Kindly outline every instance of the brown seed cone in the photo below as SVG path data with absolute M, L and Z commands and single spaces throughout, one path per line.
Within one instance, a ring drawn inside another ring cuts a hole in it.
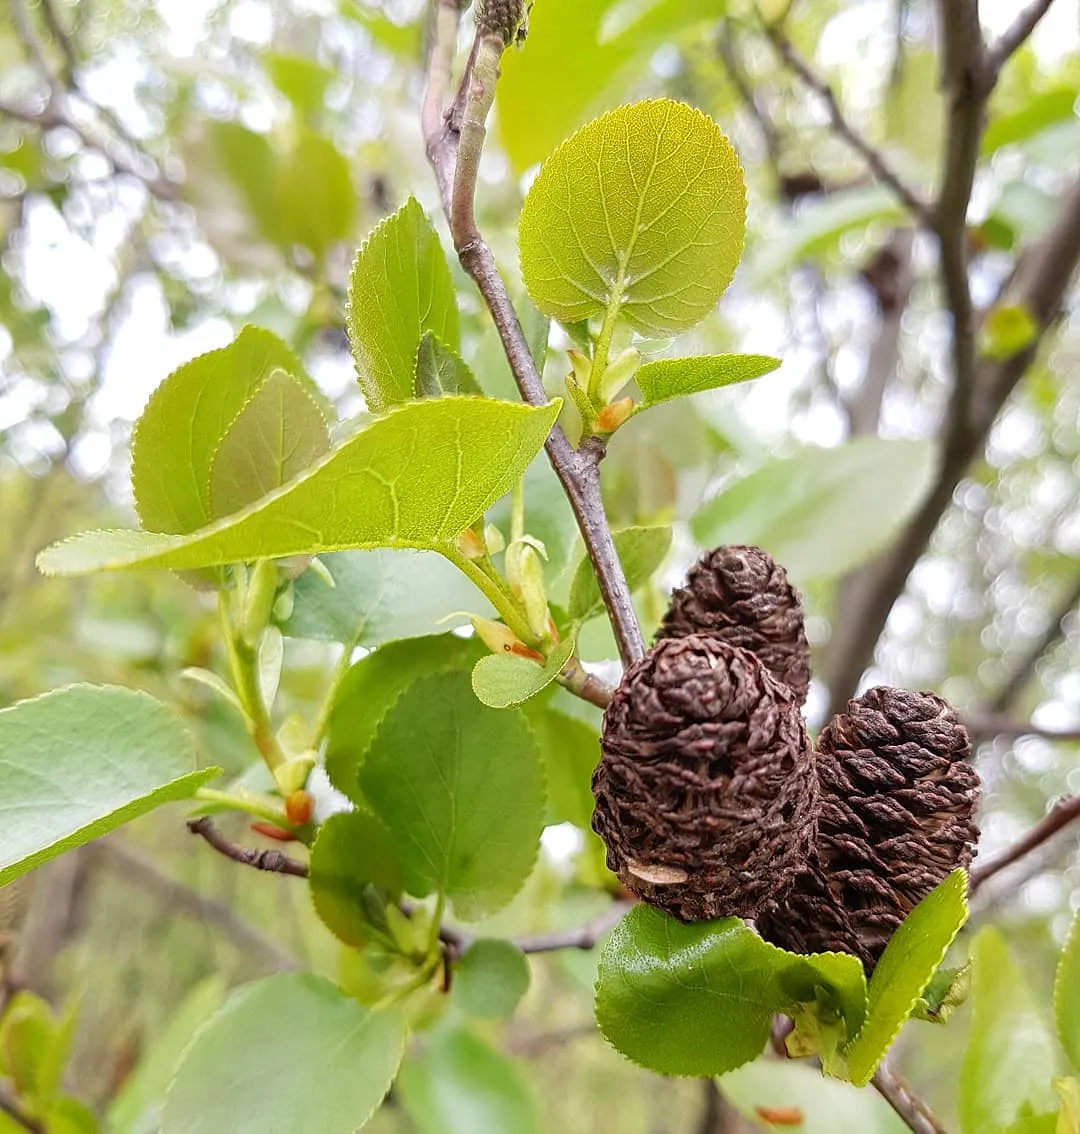
M 847 714 L 836 715 L 819 736 L 817 761 L 821 798 L 816 851 L 809 868 L 799 876 L 788 899 L 770 906 L 757 925 L 764 938 L 797 953 L 837 950 L 857 955 L 871 972 L 895 930 L 916 904 L 958 867 L 970 866 L 979 832 L 974 820 L 980 781 L 970 763 L 971 745 L 966 729 L 946 701 L 931 693 L 876 687 L 849 703 Z
M 723 546 L 706 553 L 689 571 L 687 586 L 674 591 L 668 611 L 657 634 L 657 640 L 682 637 L 688 634 L 707 634 L 755 653 L 776 679 L 792 687 L 800 704 L 805 701 L 810 680 L 809 649 L 804 628 L 804 617 L 800 598 L 788 581 L 786 573 L 766 552 L 752 546 Z
M 526 0 L 478 0 L 475 16 L 478 33 L 482 35 L 489 34 L 499 35 L 507 46 L 514 42 L 526 13 Z
M 661 641 L 627 670 L 604 715 L 601 761 L 592 778 L 596 806 L 592 824 L 607 846 L 607 865 L 633 894 L 684 921 L 699 921 L 725 916 L 754 916 L 768 901 L 782 898 L 807 858 L 814 840 L 818 793 L 812 751 L 793 691 L 773 679 L 755 654 L 703 634 Z

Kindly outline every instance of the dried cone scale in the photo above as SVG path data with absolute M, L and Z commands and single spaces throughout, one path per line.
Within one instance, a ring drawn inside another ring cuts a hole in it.
M 657 635 L 658 639 L 677 638 L 692 634 L 706 634 L 755 653 L 773 676 L 793 689 L 800 704 L 805 701 L 810 680 L 809 648 L 805 634 L 803 609 L 798 595 L 788 581 L 786 573 L 765 551 L 753 546 L 721 546 L 707 553 L 690 569 L 687 585 L 673 592 L 670 606 Z
M 817 761 L 821 798 L 816 855 L 787 898 L 771 906 L 757 923 L 765 939 L 795 952 L 843 951 L 857 955 L 871 972 L 893 933 L 914 906 L 955 869 L 971 864 L 978 832 L 974 819 L 979 790 L 979 778 L 970 763 L 971 747 L 967 731 L 949 705 L 934 694 L 879 687 L 850 702 L 847 713 L 836 716 L 820 734 Z
M 627 670 L 605 713 L 601 761 L 592 779 L 596 805 L 592 824 L 607 846 L 607 863 L 631 893 L 685 921 L 755 915 L 767 902 L 781 899 L 797 873 L 805 867 L 814 838 L 818 795 L 812 753 L 795 693 L 774 680 L 760 660 L 748 651 L 702 634 L 661 641 Z

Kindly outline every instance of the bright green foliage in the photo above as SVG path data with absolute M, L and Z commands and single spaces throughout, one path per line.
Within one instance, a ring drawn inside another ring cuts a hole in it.
M 348 332 L 359 381 L 370 409 L 379 413 L 414 396 L 418 348 L 425 332 L 431 331 L 451 350 L 458 350 L 458 316 L 451 274 L 435 230 L 414 197 L 374 229 L 357 254 L 351 271 L 347 317 Z
M 167 802 L 191 797 L 197 788 L 221 771 L 215 768 L 194 771 L 195 759 L 191 736 L 171 711 L 148 695 L 122 688 L 73 685 L 0 710 L 0 810 L 3 814 L 0 848 L 0 885 Z
M 53 546 L 40 554 L 38 564 L 45 574 L 85 574 L 98 570 L 143 567 L 186 569 L 352 548 L 383 546 L 430 548 L 453 539 L 512 485 L 541 446 L 557 414 L 559 403 L 537 408 L 470 398 L 447 398 L 413 403 L 377 420 L 287 487 L 236 515 L 184 537 L 133 531 L 90 532 Z
M 529 987 L 530 975 L 528 963 L 523 953 L 509 941 L 491 938 L 481 938 L 470 945 L 453 967 L 452 1000 L 464 1011 L 471 1015 L 484 1018 L 505 1018 L 511 1016 Z
M 958 869 L 917 905 L 893 935 L 873 974 L 869 985 L 867 1018 L 864 1027 L 844 1052 L 852 1081 L 861 1087 L 868 1082 L 944 958 L 949 947 L 967 918 L 967 874 Z
M 599 316 L 617 317 L 642 334 L 667 337 L 693 326 L 710 312 L 729 283 L 742 251 L 746 202 L 742 170 L 729 142 L 711 119 L 687 105 L 664 99 L 626 105 L 589 124 L 560 146 L 544 164 L 525 201 L 519 228 L 522 271 L 530 296 L 543 313 L 569 324 Z
M 219 975 L 214 975 L 197 984 L 180 1004 L 165 1030 L 142 1057 L 135 1072 L 125 1083 L 120 1093 L 109 1107 L 108 1116 L 109 1129 L 117 1134 L 151 1134 L 160 1128 L 160 1114 L 162 1103 L 182 1054 L 203 1022 L 219 1009 L 226 993 L 225 980 Z
M 817 1069 L 805 1063 L 785 1061 L 759 1060 L 723 1076 L 718 1082 L 722 1092 L 747 1118 L 760 1122 L 767 1113 L 799 1115 L 802 1121 L 790 1124 L 790 1129 L 799 1134 L 904 1134 L 909 1129 L 883 1099 L 873 1091 L 855 1089 L 850 1085 L 822 1078 Z M 789 1127 L 777 1125 L 768 1129 L 784 1130 Z
M 285 246 L 299 244 L 309 248 L 317 260 L 323 259 L 334 244 L 349 237 L 353 232 L 357 203 L 348 161 L 328 138 L 302 126 L 296 133 L 291 148 L 280 165 L 277 177 L 277 205 L 280 228 L 278 237 Z
M 546 704 L 541 700 L 530 703 L 526 711 L 544 762 L 548 799 L 547 824 L 570 822 L 584 829 L 589 827 L 594 804 L 591 788 L 591 777 L 600 757 L 599 736 L 595 729 L 578 718 L 569 716 Z
M 1080 1070 L 1080 914 L 1074 918 L 1069 935 L 1061 954 L 1057 970 L 1054 991 L 1054 1007 L 1058 1038 L 1074 1069 Z
M 388 641 L 437 633 L 450 615 L 466 609 L 485 616 L 491 613 L 490 605 L 458 570 L 436 553 L 402 550 L 375 549 L 364 551 L 330 553 L 320 558 L 336 584 L 330 587 L 322 576 L 312 571 L 305 572 L 293 583 L 294 604 L 291 614 L 280 626 L 287 636 L 374 647 Z
M 415 397 L 435 397 L 458 394 L 483 394 L 479 384 L 469 367 L 431 331 L 425 331 L 419 343 L 416 362 Z
M 831 449 L 809 449 L 790 459 L 773 460 L 704 505 L 692 519 L 693 534 L 701 545 L 750 544 L 762 547 L 783 564 L 791 577 L 802 582 L 837 577 L 866 561 L 900 531 L 925 496 L 934 474 L 935 452 L 930 443 L 862 438 Z
M 135 427 L 132 442 L 132 483 L 137 511 L 144 530 L 154 532 L 189 533 L 227 514 L 213 508 L 211 484 L 215 459 L 229 432 L 260 387 L 278 370 L 293 376 L 304 391 L 319 396 L 294 352 L 269 331 L 249 326 L 228 346 L 197 357 L 170 374 L 155 391 Z
M 644 397 L 641 409 L 677 398 L 749 381 L 769 373 L 779 367 L 780 360 L 766 356 L 733 354 L 733 355 L 697 356 L 667 359 L 646 363 L 635 373 L 635 379 Z
M 302 115 L 316 115 L 322 112 L 326 88 L 333 76 L 331 71 L 305 56 L 267 52 L 263 58 L 268 74 L 277 88 Z
M 394 704 L 415 681 L 433 674 L 456 671 L 466 674 L 474 664 L 481 649 L 475 642 L 445 634 L 389 643 L 352 665 L 337 692 L 329 723 L 326 759 L 326 771 L 335 787 L 359 804 L 363 802 L 357 779 L 358 769 L 368 751 L 380 722 Z
M 475 694 L 482 703 L 493 708 L 505 708 L 522 704 L 540 692 L 554 681 L 574 652 L 577 640 L 571 634 L 556 647 L 543 665 L 530 659 L 509 654 L 491 654 L 480 659 L 472 672 L 472 686 Z
M 214 455 L 210 473 L 211 515 L 225 516 L 237 511 L 280 487 L 312 465 L 331 449 L 329 429 L 321 408 L 298 380 L 282 370 L 275 370 L 253 393 L 223 437 Z
M 1075 85 L 1068 85 L 1053 88 L 1041 94 L 1035 95 L 1020 109 L 1008 114 L 1002 114 L 995 117 L 988 126 L 981 139 L 981 154 L 987 157 L 1003 146 L 1023 142 L 1047 128 L 1063 122 L 1075 123 L 1075 107 L 1078 91 Z
M 727 9 L 727 0 L 629 0 L 545 0 L 530 10 L 528 39 L 525 50 L 506 52 L 497 91 L 497 121 L 503 146 L 518 173 L 542 159 L 589 116 L 612 105 L 647 68 L 649 56 L 661 45 L 674 43 L 688 31 L 712 22 Z
M 1050 1077 L 1054 1069 L 1053 1041 L 1029 994 L 1024 976 L 1014 961 L 1000 932 L 987 926 L 976 935 L 971 948 L 973 972 L 973 1009 L 972 1022 L 960 1079 L 959 1104 L 962 1134 L 993 1134 L 1010 1129 L 1013 1123 L 1051 1109 Z
M 385 902 L 398 900 L 402 892 L 402 870 L 389 832 L 376 818 L 360 810 L 331 816 L 321 827 L 311 853 L 309 882 L 316 911 L 330 930 L 346 944 L 361 946 L 386 929 Z
M 441 674 L 420 679 L 410 686 L 383 719 L 359 774 L 361 791 L 371 807 L 391 832 L 402 865 L 406 891 L 419 898 L 437 892 L 449 898 L 458 917 L 473 919 L 502 907 L 513 897 L 531 871 L 537 856 L 544 809 L 543 772 L 530 728 L 520 711 L 496 711 L 478 703 L 464 674 Z
M 613 931 L 600 957 L 595 1008 L 598 1023 L 607 1040 L 629 1059 L 663 1075 L 706 1076 L 724 1074 L 757 1057 L 767 1042 L 772 1016 L 779 1011 L 794 1015 L 799 1005 L 825 998 L 854 1031 L 861 1019 L 861 967 L 855 958 L 831 954 L 808 958 L 795 956 L 766 943 L 737 918 L 685 925 L 647 905 L 633 908 Z
M 612 534 L 614 542 L 631 590 L 636 590 L 645 584 L 660 566 L 670 547 L 672 532 L 670 526 L 658 525 L 625 528 Z M 591 560 L 585 555 L 579 562 L 575 570 L 570 589 L 567 612 L 570 619 L 576 622 L 583 622 L 603 612 L 605 608 Z
M 982 325 L 980 342 L 981 353 L 996 360 L 1008 359 L 1030 346 L 1037 338 L 1039 326 L 1032 314 L 1022 305 L 994 306 L 988 313 Z
M 311 974 L 284 974 L 240 988 L 198 1034 L 187 1049 L 165 1103 L 161 1134 L 236 1134 L 238 1116 L 243 1115 L 243 1128 L 276 1134 L 352 1134 L 365 1123 L 388 1091 L 404 1052 L 407 1029 L 396 1009 L 370 1010 L 343 996 L 333 984 Z
M 403 1106 L 420 1134 L 540 1134 L 543 1129 L 535 1102 L 524 1074 L 508 1059 L 467 1031 L 438 1033 L 425 1043 L 418 1054 L 403 1066 L 398 1085 Z

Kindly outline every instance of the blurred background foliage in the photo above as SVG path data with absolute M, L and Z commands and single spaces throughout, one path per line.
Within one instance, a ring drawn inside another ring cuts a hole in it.
M 180 707 L 197 729 L 206 761 L 240 774 L 255 757 L 247 734 L 207 690 L 180 678 L 182 668 L 221 663 L 212 603 L 174 577 L 148 573 L 71 582 L 38 577 L 32 555 L 49 542 L 78 529 L 132 522 L 126 471 L 130 427 L 155 385 L 179 362 L 228 342 L 244 322 L 267 326 L 291 342 L 344 418 L 363 410 L 342 326 L 348 265 L 365 232 L 412 194 L 439 217 L 417 120 L 426 32 L 421 0 L 5 0 L 0 37 L 0 706 L 75 679 L 142 687 Z M 614 439 L 603 471 L 612 524 L 674 523 L 674 548 L 639 606 L 648 633 L 697 548 L 689 522 L 704 500 L 780 457 L 862 436 L 922 440 L 939 437 L 951 387 L 950 337 L 933 244 L 830 125 L 825 105 L 776 53 L 748 0 L 536 0 L 526 49 L 507 56 L 479 190 L 480 221 L 506 273 L 516 276 L 516 217 L 535 164 L 579 124 L 625 99 L 666 94 L 698 105 L 719 121 L 742 155 L 751 197 L 747 256 L 720 310 L 678 344 L 678 354 L 741 350 L 781 356 L 782 370 L 750 386 L 680 402 L 637 417 Z M 863 680 L 939 690 L 968 715 L 1031 723 L 1064 737 L 988 735 L 976 757 L 985 785 L 983 854 L 1002 848 L 1037 821 L 1057 796 L 1080 791 L 1080 382 L 1080 326 L 1072 293 L 1056 328 L 998 417 L 893 608 Z M 78 1022 L 66 1087 L 122 1131 L 139 1131 L 177 1052 L 229 985 L 297 962 L 330 972 L 335 956 L 300 887 L 240 870 L 186 836 L 179 812 L 163 811 L 0 892 L 0 946 L 7 970 L 59 1007 L 78 999 Z M 603 1045 L 591 1021 L 592 955 L 569 953 L 534 961 L 532 986 L 514 1022 L 483 1025 L 472 1038 L 430 1045 L 370 1128 L 379 1134 L 531 1129 L 656 1134 L 752 1129 L 708 1088 L 640 1073 Z M 1061 0 L 1010 63 L 992 97 L 968 219 L 971 288 L 977 308 L 991 304 L 1025 248 L 1047 233 L 1080 153 L 1078 5 Z M 928 190 L 940 179 L 946 137 L 933 12 L 926 0 L 795 3 L 784 26 L 794 48 L 834 90 L 847 118 L 913 186 Z M 1080 896 L 1075 836 L 1064 835 L 980 892 L 973 921 L 1001 926 L 1044 1006 L 1054 957 Z M 547 835 L 541 868 L 495 928 L 519 933 L 587 917 L 600 860 L 582 832 L 564 824 Z M 806 592 L 817 680 L 808 706 L 813 726 L 823 721 L 860 582 L 813 562 L 786 564 Z M 951 1121 L 969 1008 L 947 1030 L 921 1027 L 899 1061 Z M 800 1069 L 774 1064 L 739 1072 L 727 1092 L 746 1111 L 779 1087 L 840 1117 L 851 1101 Z M 477 295 L 459 272 L 464 353 L 490 394 L 514 397 L 510 375 Z M 336 662 L 333 646 L 289 639 L 283 707 L 313 713 Z M 827 500 L 785 500 L 828 548 L 878 521 L 872 491 L 830 512 Z M 545 467 L 530 476 L 530 529 L 567 558 L 573 522 Z M 1010 353 L 1027 332 L 1023 314 L 998 314 L 980 329 L 981 354 Z M 505 1075 L 510 1118 L 471 1118 L 468 1090 Z M 878 1098 L 836 1130 L 894 1131 L 897 1123 Z M 582 640 L 586 659 L 613 658 L 611 634 L 596 621 Z M 1001 32 L 1016 6 L 985 2 L 983 24 Z M 553 351 L 546 380 L 558 392 L 564 375 Z M 561 693 L 567 711 L 596 726 L 590 711 Z

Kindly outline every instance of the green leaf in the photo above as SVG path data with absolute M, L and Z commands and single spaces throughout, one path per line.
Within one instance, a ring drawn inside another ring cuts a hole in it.
M 450 271 L 437 234 L 416 200 L 411 197 L 405 205 L 377 226 L 357 253 L 351 270 L 347 322 L 349 338 L 360 384 L 370 410 L 379 413 L 414 396 L 418 349 L 424 333 L 431 330 L 451 351 L 459 349 L 458 314 Z
M 332 587 L 314 571 L 306 571 L 293 584 L 294 604 L 291 615 L 280 627 L 287 636 L 339 642 L 352 646 L 376 646 L 394 640 L 433 634 L 444 628 L 447 617 L 465 609 L 484 616 L 493 613 L 489 603 L 456 568 L 439 554 L 417 551 L 377 549 L 364 551 L 330 553 L 319 557 L 335 583 Z
M 50 1078 L 49 1067 L 55 1063 L 50 1057 L 57 1040 L 57 1024 L 51 1008 L 45 1001 L 31 992 L 23 990 L 15 993 L 0 1019 L 0 1072 L 11 1081 L 16 1093 L 38 1107 L 48 1106 L 57 1083 L 45 1081 Z
M 866 1085 L 940 965 L 949 947 L 967 918 L 967 876 L 964 870 L 956 870 L 916 906 L 893 935 L 873 974 L 868 991 L 869 1000 L 866 1024 L 844 1052 L 852 1081 L 858 1086 Z
M 185 569 L 373 546 L 430 547 L 454 539 L 510 487 L 542 445 L 558 412 L 558 402 L 538 409 L 479 399 L 447 398 L 413 403 L 395 410 L 345 442 L 325 460 L 277 492 L 236 514 L 184 537 L 136 531 L 89 532 L 50 547 L 38 556 L 38 567 L 46 574 L 86 574 L 97 570 L 148 567 Z
M 644 585 L 659 567 L 671 547 L 672 531 L 668 525 L 625 528 L 613 534 L 616 550 L 632 591 Z M 573 621 L 582 622 L 604 612 L 604 604 L 592 564 L 588 557 L 584 556 L 576 567 L 570 589 L 567 613 Z
M 190 798 L 197 788 L 220 772 L 216 767 L 193 772 L 195 757 L 192 739 L 180 720 L 166 707 L 144 693 L 107 686 L 73 685 L 0 710 L 0 792 L 3 838 L 0 848 L 0 886 L 67 851 L 79 847 L 170 801 Z
M 440 674 L 415 681 L 384 717 L 359 772 L 361 792 L 391 833 L 401 859 L 407 891 L 417 897 L 439 892 L 450 899 L 459 918 L 473 919 L 501 908 L 513 897 L 534 867 L 545 808 L 542 770 L 530 728 L 521 712 L 491 710 L 475 700 L 464 674 Z
M 594 802 L 591 787 L 592 774 L 600 758 L 599 736 L 596 730 L 584 722 L 556 710 L 541 702 L 534 702 L 525 709 L 544 764 L 548 798 L 547 824 L 570 822 L 584 829 L 589 828 Z
M 403 1065 L 398 1085 L 404 1109 L 421 1134 L 541 1134 L 542 1124 L 527 1080 L 515 1064 L 468 1032 L 456 1031 L 439 1035 L 426 1042 L 419 1054 Z
M 482 1018 L 507 1018 L 511 1016 L 530 985 L 530 971 L 525 955 L 509 941 L 482 937 L 470 945 L 453 967 L 452 999 L 465 1013 Z
M 1028 98 L 1020 109 L 1012 113 L 994 116 L 982 136 L 980 148 L 982 156 L 987 156 L 1004 146 L 1025 141 L 1050 126 L 1075 119 L 1075 106 L 1079 92 L 1074 85 L 1056 88 Z
M 274 371 L 253 393 L 223 437 L 213 457 L 210 473 L 211 514 L 220 517 L 236 512 L 278 488 L 304 471 L 329 451 L 331 445 L 328 425 L 320 407 L 297 379 L 280 369 Z
M 331 931 L 347 945 L 362 946 L 372 939 L 372 928 L 382 933 L 387 928 L 381 906 L 386 899 L 396 901 L 402 893 L 402 872 L 390 834 L 377 818 L 360 811 L 332 815 L 321 827 L 311 852 L 309 883 L 316 912 Z
M 749 381 L 770 373 L 780 366 L 780 360 L 766 356 L 731 354 L 727 355 L 684 357 L 660 360 L 644 364 L 635 374 L 635 379 L 644 397 L 641 409 L 677 398 Z
M 211 478 L 215 457 L 229 431 L 261 386 L 278 370 L 293 376 L 306 393 L 319 397 L 296 355 L 275 334 L 247 325 L 230 346 L 204 354 L 179 367 L 158 386 L 135 427 L 132 442 L 132 483 L 138 517 L 147 532 L 189 533 L 229 513 L 213 509 Z
M 235 121 L 212 121 L 206 124 L 206 149 L 215 173 L 219 169 L 232 184 L 238 193 L 243 211 L 253 219 L 261 237 L 275 245 L 281 242 L 278 192 L 279 159 L 266 135 L 249 130 Z M 194 156 L 202 156 L 195 149 Z
M 912 1014 L 913 1018 L 936 1024 L 945 1024 L 955 1011 L 965 1003 L 970 995 L 971 983 L 971 967 L 968 963 L 960 967 L 943 967 L 938 970 L 916 1004 Z
M 283 974 L 246 986 L 231 996 L 222 1009 L 201 1029 L 187 1049 L 165 1103 L 161 1134 L 236 1134 L 239 1122 L 244 1130 L 300 1134 L 352 1134 L 368 1120 L 389 1089 L 404 1053 L 407 1028 L 396 1009 L 370 1010 L 345 997 L 330 982 L 310 974 Z
M 457 394 L 482 394 L 483 392 L 471 370 L 458 355 L 443 344 L 433 332 L 425 331 L 420 341 L 417 355 L 415 393 L 416 397 L 438 397 Z
M 781 562 L 792 577 L 802 582 L 839 576 L 869 559 L 903 528 L 927 493 L 935 470 L 936 452 L 930 443 L 862 438 L 831 449 L 808 449 L 793 458 L 770 462 L 705 504 L 692 519 L 693 537 L 704 546 L 747 544 L 760 546 Z
M 155 1134 L 160 1128 L 160 1113 L 164 1098 L 181 1056 L 200 1026 L 220 1007 L 225 995 L 226 987 L 224 977 L 216 974 L 201 981 L 182 1000 L 162 1033 L 155 1037 L 150 1047 L 142 1056 L 133 1074 L 126 1080 L 120 1093 L 110 1105 L 108 1113 L 108 1129 L 116 1134 Z
M 330 140 L 304 126 L 298 132 L 291 150 L 282 158 L 278 174 L 277 187 L 280 241 L 286 245 L 299 244 L 306 246 L 321 261 L 333 245 L 350 237 L 354 230 L 357 207 L 357 200 L 348 161 Z
M 1029 310 L 1022 305 L 995 305 L 987 314 L 980 331 L 980 353 L 992 359 L 1000 361 L 1010 358 L 1027 348 L 1038 338 L 1039 324 Z
M 700 29 L 711 29 L 727 8 L 727 0 L 651 0 L 614 3 L 610 0 L 546 0 L 530 9 L 527 49 L 505 53 L 497 94 L 497 125 L 506 154 L 519 174 L 538 162 L 588 117 L 617 103 L 648 69 L 649 56 L 662 45 L 677 46 Z
M 387 644 L 355 663 L 344 678 L 334 700 L 327 736 L 326 769 L 333 785 L 359 805 L 364 805 L 357 778 L 358 769 L 368 751 L 380 723 L 392 706 L 413 683 L 422 677 L 451 671 L 469 672 L 481 650 L 475 641 L 447 634 Z
M 633 1062 L 664 1075 L 711 1076 L 730 1071 L 759 1056 L 768 1038 L 773 1008 L 763 991 L 769 987 L 775 970 L 775 954 L 738 918 L 686 925 L 642 903 L 630 911 L 613 931 L 600 956 L 596 989 L 596 1018 L 607 1041 Z
M 1058 963 L 1054 989 L 1054 1009 L 1058 1038 L 1074 1069 L 1080 1070 L 1080 914 L 1076 914 Z
M 665 337 L 692 327 L 713 309 L 730 280 L 742 252 L 746 201 L 742 170 L 732 147 L 715 123 L 699 110 L 663 98 L 624 106 L 594 121 L 567 140 L 544 163 L 526 198 L 519 229 L 522 273 L 531 298 L 542 312 L 567 324 L 614 312 L 643 335 Z
M 316 115 L 323 109 L 326 88 L 333 77 L 332 71 L 304 56 L 268 52 L 264 56 L 267 73 L 276 87 L 302 115 Z
M 1049 1081 L 1054 1068 L 1053 1041 L 1030 995 L 1022 972 L 1014 961 L 999 930 L 985 926 L 975 937 L 971 945 L 973 1014 L 968 1043 L 962 1066 L 959 1091 L 960 1126 L 963 1134 L 996 1134 L 1023 1118 L 1050 1110 L 1054 1104 Z
M 750 264 L 749 280 L 756 285 L 763 285 L 787 273 L 791 267 L 807 259 L 820 259 L 835 251 L 846 233 L 856 230 L 865 230 L 875 224 L 883 226 L 902 224 L 908 219 L 902 205 L 887 186 L 875 184 L 865 187 L 831 193 L 826 197 L 806 202 L 793 220 L 777 225 Z
M 801 1121 L 790 1128 L 796 1134 L 907 1134 L 908 1128 L 883 1099 L 873 1091 L 857 1090 L 849 1084 L 823 1078 L 818 1070 L 799 1062 L 758 1060 L 723 1076 L 718 1083 L 724 1095 L 749 1119 L 759 1124 L 768 1113 L 799 1115 Z M 778 1124 L 767 1128 L 779 1131 L 789 1128 Z
M 492 708 L 502 709 L 522 704 L 540 692 L 555 680 L 574 653 L 576 642 L 575 636 L 569 634 L 554 650 L 543 665 L 530 659 L 508 654 L 490 654 L 481 658 L 473 669 L 471 681 L 474 693 L 482 703 Z

